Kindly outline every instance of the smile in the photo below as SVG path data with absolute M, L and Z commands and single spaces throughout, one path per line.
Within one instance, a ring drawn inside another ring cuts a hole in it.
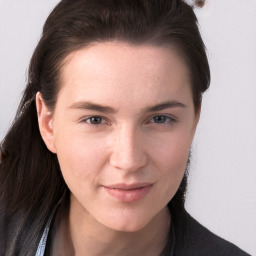
M 114 198 L 124 202 L 134 202 L 139 200 L 145 197 L 150 191 L 153 186 L 153 184 L 147 183 L 140 183 L 136 184 L 129 185 L 123 184 L 117 184 L 108 186 L 104 186 L 105 191 Z

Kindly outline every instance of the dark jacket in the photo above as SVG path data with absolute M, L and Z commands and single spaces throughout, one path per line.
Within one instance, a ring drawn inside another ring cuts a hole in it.
M 181 216 L 177 217 L 174 222 L 175 242 L 174 255 L 177 256 L 247 256 L 249 255 L 231 243 L 217 236 L 211 232 L 199 223 L 186 212 Z
M 172 225 L 173 225 L 170 234 L 170 238 L 165 250 L 162 255 L 167 256 L 247 256 L 249 255 L 234 245 L 215 235 L 196 221 L 186 212 L 185 212 L 173 218 Z M 39 240 L 35 238 L 35 242 L 29 245 L 30 250 L 29 253 L 22 253 L 22 242 L 25 239 L 17 239 L 18 243 L 11 244 L 12 238 L 18 234 L 13 231 L 19 229 L 19 222 L 17 216 L 9 219 L 3 219 L 3 215 L 1 215 L 0 222 L 0 256 L 35 256 Z M 23 231 L 21 236 L 25 237 L 33 227 L 33 224 L 29 225 L 27 224 L 22 226 Z

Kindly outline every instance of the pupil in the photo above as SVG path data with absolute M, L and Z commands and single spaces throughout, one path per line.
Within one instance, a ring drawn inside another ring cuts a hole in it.
M 154 122 L 159 123 L 165 123 L 166 121 L 166 117 L 164 116 L 158 116 L 154 117 Z
M 94 124 L 100 124 L 101 122 L 101 118 L 99 117 L 92 117 L 91 119 L 91 123 Z

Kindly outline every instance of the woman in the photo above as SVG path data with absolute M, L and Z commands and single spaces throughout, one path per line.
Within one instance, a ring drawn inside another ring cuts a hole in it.
M 204 47 L 192 8 L 181 0 L 128 0 L 124 1 L 106 0 L 77 0 L 73 1 L 63 0 L 56 7 L 46 21 L 41 39 L 35 51 L 30 64 L 28 82 L 14 124 L 2 142 L 0 178 L 1 197 L 0 242 L 0 255 L 195 255 L 247 255 L 235 246 L 216 236 L 196 222 L 184 209 L 184 198 L 186 190 L 186 172 L 189 162 L 189 151 L 200 115 L 202 95 L 209 85 L 210 73 Z

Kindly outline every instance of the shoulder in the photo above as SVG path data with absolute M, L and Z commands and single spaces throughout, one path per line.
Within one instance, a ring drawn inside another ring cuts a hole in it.
M 176 217 L 174 223 L 174 227 L 176 239 L 176 247 L 175 245 L 176 256 L 207 256 L 250 256 L 246 253 L 233 244 L 221 238 L 213 233 L 203 226 L 186 212 L 185 212 Z
M 6 240 L 6 235 L 5 237 L 6 231 L 6 222 L 4 218 L 4 213 L 2 205 L 0 205 L 0 255 L 4 255 Z
M 30 233 L 32 229 L 35 229 L 35 225 L 31 225 L 31 219 L 25 215 L 21 211 L 11 214 L 12 215 L 7 214 L 3 205 L 0 205 L 0 255 L 24 255 L 31 256 L 35 255 L 36 247 L 38 243 L 38 237 L 30 239 L 31 237 Z

